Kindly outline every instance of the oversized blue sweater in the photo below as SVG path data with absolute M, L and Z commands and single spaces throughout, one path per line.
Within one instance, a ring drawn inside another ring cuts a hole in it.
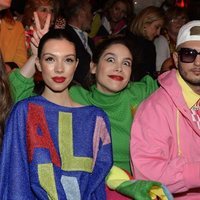
M 41 96 L 36 96 L 21 101 L 15 105 L 7 122 L 2 152 L 0 159 L 0 200 L 26 200 L 39 199 L 80 200 L 80 199 L 89 200 L 97 199 L 102 200 L 106 199 L 105 190 L 105 178 L 109 171 L 112 165 L 112 156 L 110 136 L 110 125 L 106 114 L 100 109 L 94 106 L 72 107 L 63 107 L 50 102 Z

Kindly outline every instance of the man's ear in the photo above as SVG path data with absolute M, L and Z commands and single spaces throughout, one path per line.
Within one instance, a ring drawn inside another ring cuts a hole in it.
M 42 71 L 40 63 L 38 56 L 35 61 L 36 66 L 39 72 L 40 71 L 41 72 Z
M 173 52 L 173 57 L 174 63 L 177 69 L 178 67 L 178 52 Z
M 92 74 L 96 74 L 97 64 L 95 64 L 95 63 L 91 61 L 90 64 L 90 73 Z

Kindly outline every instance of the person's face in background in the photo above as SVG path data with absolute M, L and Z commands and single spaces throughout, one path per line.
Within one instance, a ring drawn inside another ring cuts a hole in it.
M 11 2 L 13 1 L 9 0 L 0 0 L 0 11 L 5 9 L 10 8 Z
M 54 20 L 53 5 L 42 5 L 38 7 L 36 11 L 38 15 L 40 22 L 42 28 L 43 28 L 46 21 L 47 15 L 50 14 L 51 14 L 51 24 L 52 24 Z
M 127 8 L 126 4 L 122 1 L 118 1 L 110 8 L 109 12 L 110 10 L 109 14 L 110 20 L 115 23 L 119 22 L 119 21 L 127 16 Z
M 97 64 L 91 64 L 91 73 L 96 75 L 96 82 L 97 88 L 100 92 L 108 94 L 112 94 L 120 91 L 124 89 L 127 85 L 130 79 L 131 74 L 132 70 L 132 59 L 133 61 L 132 55 L 128 48 L 125 45 L 121 44 L 112 44 L 103 52 Z
M 91 27 L 92 19 L 93 15 L 92 14 L 92 8 L 90 4 L 88 3 L 86 3 L 84 7 L 84 8 L 81 9 L 79 15 L 79 20 L 80 20 L 82 25 L 81 26 L 81 30 L 86 31 L 90 31 Z
M 162 21 L 164 20 L 156 20 L 149 24 L 146 24 L 144 27 L 144 34 L 147 39 L 153 41 L 155 38 L 156 37 L 160 35 L 160 32 L 164 22 Z
M 167 27 L 167 28 L 169 34 L 177 36 L 180 28 L 187 22 L 187 17 L 185 15 L 182 15 L 178 16 L 172 19 L 169 23 Z

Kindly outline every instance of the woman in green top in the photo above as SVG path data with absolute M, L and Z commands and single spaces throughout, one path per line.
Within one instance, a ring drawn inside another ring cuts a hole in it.
M 127 39 L 121 36 L 118 36 L 104 41 L 99 45 L 94 53 L 92 62 L 90 68 L 90 72 L 88 76 L 88 83 L 86 88 L 79 86 L 75 86 L 71 87 L 70 92 L 71 97 L 79 103 L 89 105 L 91 104 L 101 108 L 108 114 L 111 125 L 111 131 L 114 165 L 121 169 L 125 170 L 131 174 L 130 163 L 130 154 L 129 150 L 130 134 L 131 125 L 133 120 L 134 114 L 139 104 L 154 91 L 157 89 L 157 82 L 149 76 L 144 77 L 140 82 L 130 82 L 130 79 L 133 67 L 134 60 L 134 56 L 132 47 Z M 116 196 L 109 191 L 107 194 L 109 199 L 126 199 L 126 198 Z
M 148 75 L 139 82 L 129 82 L 133 67 L 134 57 L 131 52 L 133 52 L 129 44 L 130 42 L 123 37 L 119 36 L 105 41 L 99 45 L 94 54 L 93 61 L 90 68 L 90 75 L 88 76 L 89 82 L 87 90 L 80 86 L 71 86 L 70 93 L 73 99 L 83 104 L 91 104 L 101 108 L 108 114 L 111 124 L 112 141 L 114 164 L 119 167 L 131 172 L 130 165 L 129 145 L 130 137 L 130 129 L 134 114 L 139 104 L 157 88 L 157 83 Z

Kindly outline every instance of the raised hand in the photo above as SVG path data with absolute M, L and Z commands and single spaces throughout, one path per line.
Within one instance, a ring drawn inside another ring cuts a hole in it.
M 52 15 L 48 14 L 46 20 L 45 24 L 43 28 L 41 28 L 41 25 L 38 17 L 37 12 L 34 12 L 35 27 L 33 28 L 32 26 L 33 35 L 31 39 L 31 45 L 32 55 L 25 64 L 21 69 L 20 67 L 20 72 L 24 77 L 29 78 L 33 77 L 35 73 L 36 69 L 35 68 L 35 60 L 37 56 L 37 53 L 39 42 L 41 38 L 44 34 L 48 32 L 50 24 L 51 16 Z
M 45 24 L 43 28 L 41 26 L 39 18 L 37 12 L 34 12 L 34 18 L 35 24 L 35 28 L 32 27 L 33 31 L 33 37 L 31 39 L 31 47 L 33 55 L 37 55 L 37 50 L 39 43 L 40 40 L 43 35 L 48 32 L 50 25 L 51 18 L 51 14 L 47 14 L 47 16 Z

